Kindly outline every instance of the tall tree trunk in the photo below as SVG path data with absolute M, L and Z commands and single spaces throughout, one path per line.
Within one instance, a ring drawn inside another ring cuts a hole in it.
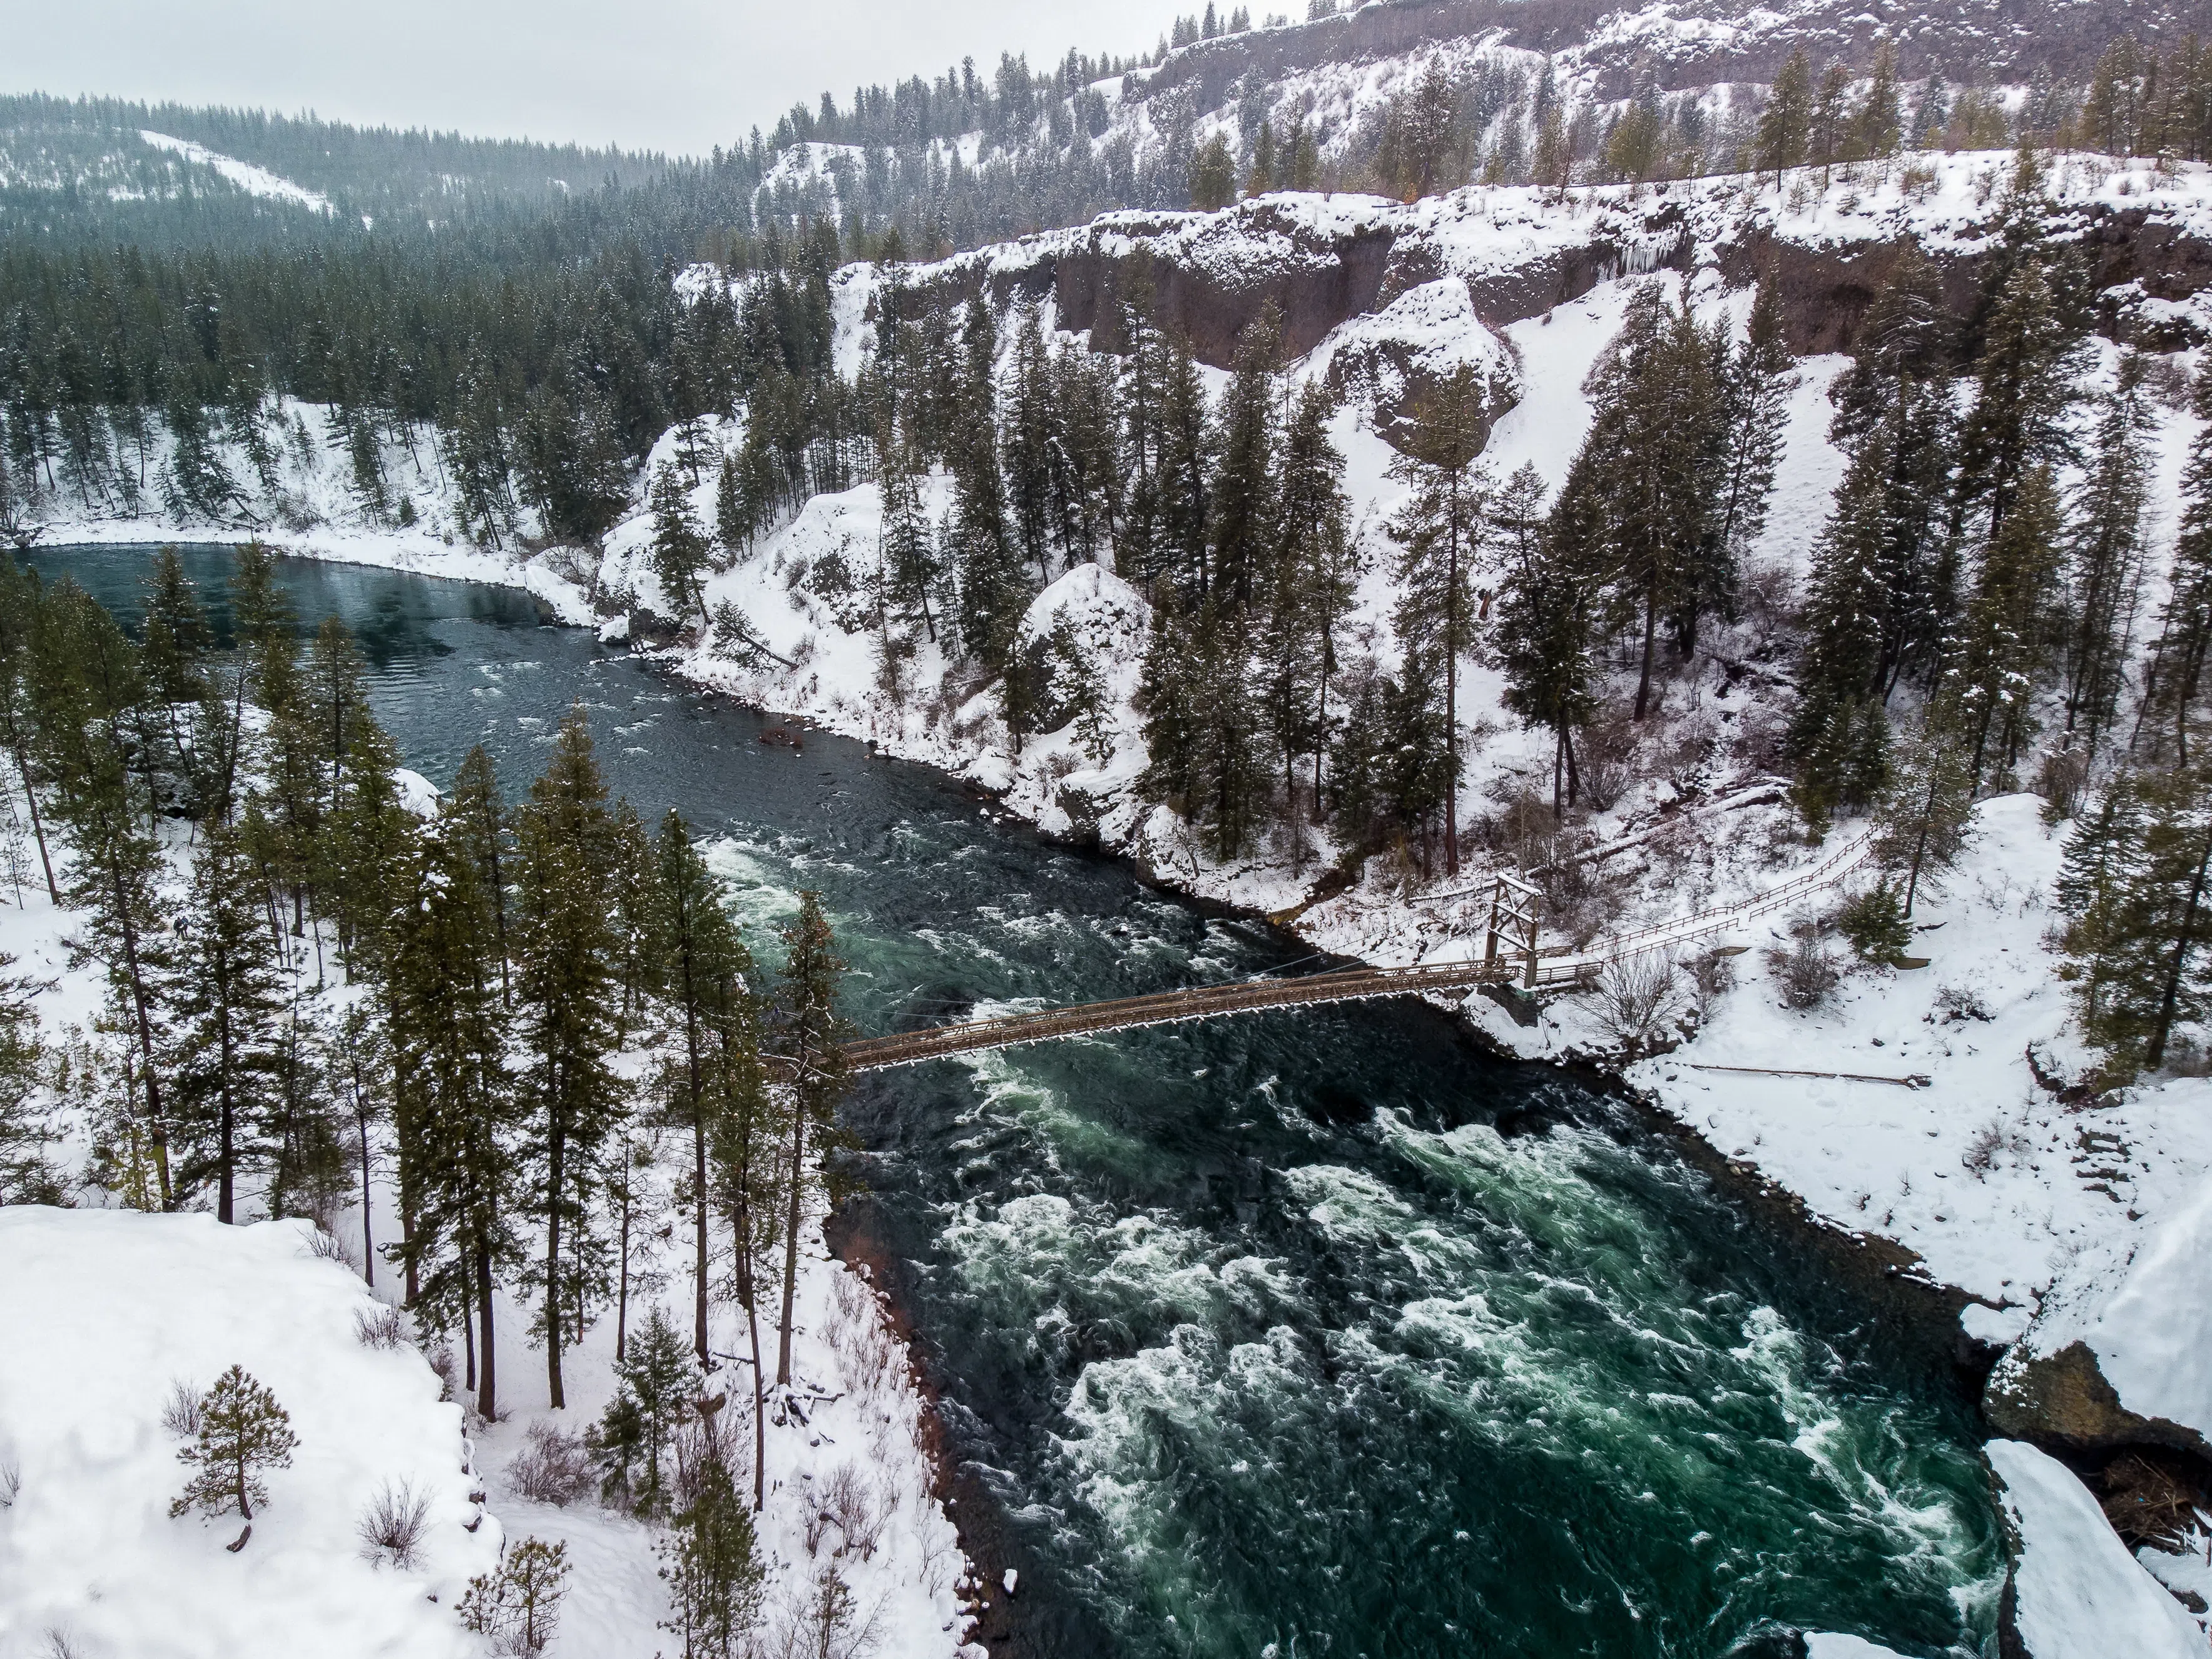
M 22 777 L 24 791 L 28 805 L 32 825 L 51 902 L 58 908 L 61 902 L 35 793 L 29 782 L 27 769 L 20 750 L 16 756 L 18 769 Z
M 1640 722 L 1645 718 L 1649 699 L 1656 635 L 1658 580 L 1656 572 L 1647 580 L 1644 625 L 1643 635 L 1639 680 L 1632 719 Z
M 488 1422 L 497 1421 L 494 1290 L 489 1243 L 489 1220 L 479 1225 L 476 1243 L 475 1275 L 477 1300 L 477 1324 L 481 1334 L 477 1405 L 478 1414 Z
M 561 1358 L 562 1332 L 561 1319 L 560 1287 L 561 1214 L 564 1182 L 564 1151 L 556 1107 L 548 1150 L 548 1225 L 544 1315 L 550 1407 L 565 1409 Z
M 791 1379 L 791 1352 L 799 1230 L 804 1196 L 804 1130 L 806 1109 L 803 1098 L 794 1098 L 793 1116 L 792 1174 L 779 1334 L 778 1387 L 787 1386 Z
M 119 867 L 111 863 L 109 873 L 125 950 L 125 962 L 142 1053 L 151 1136 L 155 1147 L 162 1210 L 166 1212 L 173 1208 L 175 1200 L 171 1182 L 166 1126 L 161 1107 L 147 993 L 137 951 L 136 927 L 130 914 Z

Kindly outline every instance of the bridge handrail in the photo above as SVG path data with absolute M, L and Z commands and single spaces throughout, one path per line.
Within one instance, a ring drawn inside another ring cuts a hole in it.
M 1504 982 L 1519 977 L 1527 957 L 1513 952 L 1483 960 L 1463 959 L 1385 967 L 1353 966 L 1290 978 L 1257 977 L 1017 1013 L 855 1041 L 844 1046 L 847 1057 L 857 1068 L 868 1069 L 1054 1036 L 1137 1027 L 1273 1006 L 1293 1006 Z M 1699 938 L 1764 915 L 1838 880 L 1863 859 L 1875 842 L 1871 830 L 1839 848 L 1820 864 L 1753 898 L 1617 937 L 1581 954 L 1551 946 L 1539 955 L 1534 981 L 1540 986 L 1568 982 L 1605 963 Z

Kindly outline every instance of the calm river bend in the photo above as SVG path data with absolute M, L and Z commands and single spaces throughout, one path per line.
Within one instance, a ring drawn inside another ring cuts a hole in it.
M 1492 1060 L 1420 1006 L 1378 1003 L 1071 1041 L 864 1079 L 848 1108 L 869 1188 L 852 1226 L 887 1258 L 938 1389 L 969 1525 L 1020 1576 L 1004 1650 L 1039 1655 L 1702 1659 L 1796 1651 L 1789 1626 L 1856 1632 L 1915 1656 L 1980 1654 L 1990 1642 L 2002 1567 L 1970 1402 L 1949 1373 L 1697 1172 L 1629 1109 L 1555 1073 Z M 1054 848 L 931 773 L 815 732 L 800 753 L 759 743 L 763 716 L 693 692 L 581 630 L 546 626 L 523 594 L 392 572 L 285 560 L 283 575 L 307 627 L 334 611 L 355 629 L 372 665 L 375 708 L 414 768 L 444 786 L 471 744 L 486 743 L 512 795 L 527 784 L 570 702 L 588 706 L 607 773 L 650 821 L 673 804 L 717 845 L 759 949 L 802 886 L 823 891 L 851 964 L 848 1013 L 866 1033 L 1022 1006 L 1125 995 L 1292 966 L 1302 948 L 1261 924 L 1211 917 L 1105 861 Z M 32 562 L 132 614 L 147 549 L 42 549 Z M 187 565 L 217 612 L 229 554 L 196 547 Z

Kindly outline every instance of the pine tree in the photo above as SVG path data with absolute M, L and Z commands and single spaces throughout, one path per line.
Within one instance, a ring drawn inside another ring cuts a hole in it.
M 1159 520 L 1155 570 L 1143 573 L 1172 580 L 1188 605 L 1195 605 L 1211 595 L 1212 489 L 1217 438 L 1206 393 L 1188 338 L 1176 330 L 1163 336 L 1158 362 L 1159 458 L 1158 486 Z
M 650 499 L 653 528 L 650 561 L 656 578 L 682 620 L 696 612 L 704 619 L 704 583 L 712 544 L 694 513 L 688 492 L 672 466 L 663 466 L 654 477 Z
M 1731 350 L 1722 336 L 1715 339 L 1711 446 L 1705 465 L 1712 478 L 1704 538 L 1687 604 L 1678 607 L 1674 630 L 1686 655 L 1694 649 L 1700 616 L 1711 613 L 1733 621 L 1741 559 L 1763 534 L 1781 451 L 1791 361 L 1786 346 L 1779 289 L 1770 271 L 1759 282 L 1744 342 Z
M 210 826 L 194 860 L 189 902 L 177 921 L 179 945 L 173 1006 L 177 1034 L 173 1060 L 174 1115 L 185 1149 L 175 1175 L 179 1192 L 190 1193 L 211 1176 L 216 1186 L 216 1219 L 234 1222 L 238 1177 L 271 1154 L 270 1133 L 279 1115 L 277 1072 L 286 1000 L 258 872 L 234 832 Z
M 58 907 L 60 896 L 38 796 L 39 775 L 34 755 L 35 727 L 32 687 L 33 653 L 41 601 L 35 577 L 8 558 L 0 558 L 0 739 L 15 764 L 15 778 L 26 803 L 50 900 Z
M 491 910 L 501 1002 L 509 1000 L 511 951 L 508 940 L 508 896 L 512 877 L 512 830 L 492 762 L 482 744 L 472 746 L 458 769 L 445 813 L 466 848 L 484 898 Z
M 61 1174 L 46 1156 L 46 1147 L 60 1139 L 60 1130 L 40 1108 L 38 1095 L 45 1079 L 39 1019 L 32 1003 L 32 989 L 24 980 L 6 972 L 15 965 L 15 957 L 0 953 L 0 1203 L 63 1203 L 65 1199 Z
M 2054 483 L 2040 467 L 2023 478 L 2001 526 L 1983 551 L 1974 591 L 1950 649 L 1938 692 L 1936 717 L 1959 735 L 1971 754 L 1970 773 L 1977 788 L 1990 759 L 2008 769 L 2033 731 L 2032 702 L 2052 657 L 2057 623 L 2052 611 L 2062 557 L 2062 528 Z
M 1200 212 L 1213 212 L 1227 206 L 1237 198 L 1237 164 L 1224 135 L 1217 131 L 1194 151 L 1188 167 L 1188 195 L 1191 206 Z
M 1933 889 L 1938 878 L 1954 866 L 1967 842 L 1973 793 L 1972 774 L 1956 743 L 1943 730 L 1923 728 L 1895 746 L 1888 785 L 1876 811 L 1876 854 L 1886 869 L 1905 872 L 1905 913 L 1909 918 L 1923 885 Z
M 1224 398 L 1220 423 L 1220 460 L 1214 475 L 1209 505 L 1212 580 L 1228 605 L 1241 612 L 1249 611 L 1266 581 L 1277 542 L 1276 455 L 1279 442 L 1274 412 L 1278 403 L 1273 369 L 1280 337 L 1279 314 L 1271 303 L 1239 338 L 1237 373 Z
M 1471 579 L 1484 550 L 1485 516 L 1495 485 L 1479 459 L 1489 429 L 1487 389 L 1470 366 L 1462 364 L 1449 379 L 1417 405 L 1412 434 L 1404 453 L 1392 459 L 1392 476 L 1410 487 L 1410 498 L 1388 527 L 1400 550 L 1396 567 L 1401 593 L 1393 623 L 1408 659 L 1403 684 L 1438 704 L 1433 720 L 1421 722 L 1438 738 L 1446 870 L 1455 876 L 1459 868 L 1456 797 L 1461 772 L 1457 694 L 1460 661 L 1473 645 L 1476 610 Z M 1417 660 L 1441 682 L 1426 684 L 1413 665 Z
M 1973 402 L 1961 426 L 1959 441 L 1959 473 L 1953 521 L 1954 533 L 1970 514 L 1978 514 L 1994 539 L 2030 473 L 2070 459 L 2072 447 L 2065 421 L 2073 399 L 2075 343 L 2060 313 L 2045 264 L 2032 243 L 2010 251 L 1999 248 L 2011 269 L 1994 292 L 1983 327 Z M 2008 195 L 2007 226 L 2032 222 L 2043 198 L 2033 157 L 2024 157 Z
M 690 1472 L 690 1498 L 673 1518 L 674 1535 L 664 1547 L 660 1575 L 670 1589 L 672 1613 L 661 1626 L 681 1639 L 683 1659 L 740 1659 L 752 1650 L 746 1638 L 761 1617 L 765 1576 L 750 1516 L 720 1455 L 709 1452 Z
M 2182 484 L 2183 512 L 2170 573 L 2168 596 L 2162 608 L 2160 635 L 2146 677 L 2141 712 L 2131 747 L 2142 740 L 2143 723 L 2155 719 L 2160 726 L 2171 722 L 2179 763 L 2192 762 L 2191 720 L 2206 685 L 2206 665 L 2212 658 L 2212 377 L 2200 377 L 2195 401 L 2199 426 L 2191 447 Z
M 749 981 L 752 967 L 727 910 L 723 889 L 691 841 L 684 820 L 672 807 L 663 821 L 653 848 L 651 951 L 655 987 L 683 1040 L 683 1082 L 679 1095 L 679 1121 L 691 1132 L 696 1253 L 694 1344 L 702 1364 L 708 1359 L 709 1273 L 709 1148 L 717 1114 L 726 1104 L 718 1082 L 714 1042 L 729 987 Z
M 2078 499 L 2068 550 L 2064 654 L 2067 731 L 2093 758 L 2117 716 L 2141 582 L 2149 466 L 2148 441 L 2154 418 L 2142 390 L 2142 359 L 2132 351 L 2123 355 L 2115 388 L 2104 400 L 2092 455 Z
M 139 649 L 151 701 L 159 714 L 157 726 L 165 741 L 165 763 L 180 779 L 189 772 L 191 712 L 210 692 L 205 665 L 214 641 L 192 586 L 173 546 L 160 550 L 145 586 L 146 600 Z
M 1592 653 L 1595 605 L 1591 574 L 1583 566 L 1578 539 L 1569 525 L 1547 526 L 1541 507 L 1546 488 L 1532 463 L 1525 463 L 1503 487 L 1493 517 L 1502 572 L 1493 644 L 1506 684 L 1501 700 L 1507 709 L 1551 731 L 1554 738 L 1553 805 L 1556 817 L 1565 804 L 1572 805 L 1578 789 L 1573 735 L 1587 725 L 1596 708 L 1598 674 Z
M 248 1525 L 229 1548 L 234 1552 L 249 1540 L 256 1505 L 265 1508 L 269 1501 L 264 1474 L 266 1470 L 289 1467 L 299 1440 L 289 1426 L 289 1415 L 265 1386 L 234 1364 L 198 1401 L 194 1443 L 179 1449 L 179 1459 L 195 1468 L 182 1493 L 170 1504 L 171 1517 L 182 1516 L 196 1508 L 212 1517 L 236 1511 Z
M 518 964 L 514 990 L 530 1065 L 526 1076 L 533 1213 L 544 1228 L 544 1250 L 536 1275 L 543 1294 L 537 1328 L 546 1346 L 550 1402 L 556 1410 L 564 1404 L 562 1362 L 566 1331 L 584 1322 L 591 1285 L 580 1270 L 594 1249 L 592 1193 L 598 1153 L 623 1110 L 623 1087 L 607 1062 L 618 1041 L 620 988 L 617 978 L 617 941 L 605 901 L 616 853 L 614 821 L 592 749 L 587 717 L 580 706 L 562 722 L 553 758 L 516 815 L 515 905 L 512 920 Z
M 1903 678 L 1932 673 L 1938 647 L 1954 619 L 1955 599 L 1946 522 L 1956 430 L 1948 380 L 1952 329 L 1934 270 L 1908 246 L 1860 330 L 1852 366 L 1837 386 L 1831 438 L 1846 447 L 1851 466 L 1838 492 L 1836 518 L 1822 544 L 1831 556 L 1856 562 L 1869 586 L 1863 610 L 1838 609 L 1829 614 L 1850 618 L 1848 634 L 1831 641 L 1838 665 L 1855 655 L 1866 667 L 1865 692 L 1886 702 Z M 1836 580 L 1816 551 L 1816 586 Z M 1875 642 L 1871 663 L 1865 655 L 1869 638 Z
M 1343 484 L 1345 461 L 1328 434 L 1335 402 L 1324 388 L 1310 384 L 1300 392 L 1283 436 L 1271 614 L 1267 630 L 1269 715 L 1283 758 L 1286 797 L 1292 793 L 1292 769 L 1301 754 L 1313 757 L 1313 806 L 1317 818 L 1322 811 L 1322 758 L 1328 744 L 1330 685 L 1338 671 L 1338 635 L 1352 605 L 1360 568 L 1360 548 L 1349 532 L 1349 507 Z
M 880 583 L 887 609 L 895 609 L 903 620 L 919 614 L 927 638 L 934 643 L 938 634 L 930 595 L 941 574 L 937 543 L 922 507 L 917 453 L 909 428 L 900 428 L 885 447 L 881 475 L 884 514 L 879 549 Z
M 169 1119 L 156 1031 L 157 986 L 164 964 L 167 919 L 160 885 L 162 867 L 159 846 L 147 828 L 152 814 L 142 780 L 132 777 L 125 743 L 126 718 L 145 696 L 136 653 L 106 611 L 66 579 L 46 592 L 34 612 L 26 673 L 35 769 L 52 782 L 57 817 L 72 850 L 63 902 L 88 914 L 79 957 L 101 963 L 114 992 L 129 1011 L 144 1067 L 141 1074 L 164 1209 L 177 1200 L 168 1158 Z
M 608 1471 L 608 1487 L 642 1514 L 655 1515 L 667 1506 L 673 1479 L 672 1443 L 702 1381 L 701 1363 L 688 1349 L 680 1332 L 656 1302 L 652 1306 L 615 1368 L 618 1391 L 593 1437 Z
M 1778 73 L 1759 121 L 1754 144 L 1756 171 L 1774 173 L 1778 191 L 1784 172 L 1804 162 L 1811 134 L 1815 95 L 1809 59 L 1802 46 L 1795 49 Z
M 2161 1066 L 2176 1025 L 2201 1018 L 2212 1006 L 2212 975 L 2205 967 L 2212 945 L 2212 812 L 2206 809 L 2208 781 L 2198 769 L 2179 769 L 2117 783 L 2095 816 L 2084 821 L 2069 843 L 2060 897 L 2075 917 L 2065 938 L 2086 1035 L 2125 1073 Z
M 849 1071 L 842 1045 L 851 1029 L 836 1012 L 836 1000 L 844 965 L 835 954 L 835 940 L 822 907 L 818 892 L 802 891 L 799 914 L 781 931 L 786 951 L 773 1026 L 773 1051 L 787 1068 L 791 1100 L 787 1202 L 776 1385 L 789 1386 L 799 1232 L 805 1196 L 811 1186 L 807 1162 L 808 1131 L 814 1130 L 818 1143 L 830 1128 Z

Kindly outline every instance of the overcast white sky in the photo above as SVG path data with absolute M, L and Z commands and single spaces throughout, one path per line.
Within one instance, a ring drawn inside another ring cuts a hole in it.
M 988 70 L 1003 51 L 1027 52 L 1034 65 L 1057 59 L 1073 46 L 1088 54 L 1131 55 L 1154 44 L 1177 12 L 1202 10 L 1203 0 L 0 0 L 0 89 L 266 107 L 289 112 L 310 107 L 330 119 L 700 153 L 773 120 L 794 100 L 831 88 L 843 107 L 855 84 L 940 73 L 967 54 Z

